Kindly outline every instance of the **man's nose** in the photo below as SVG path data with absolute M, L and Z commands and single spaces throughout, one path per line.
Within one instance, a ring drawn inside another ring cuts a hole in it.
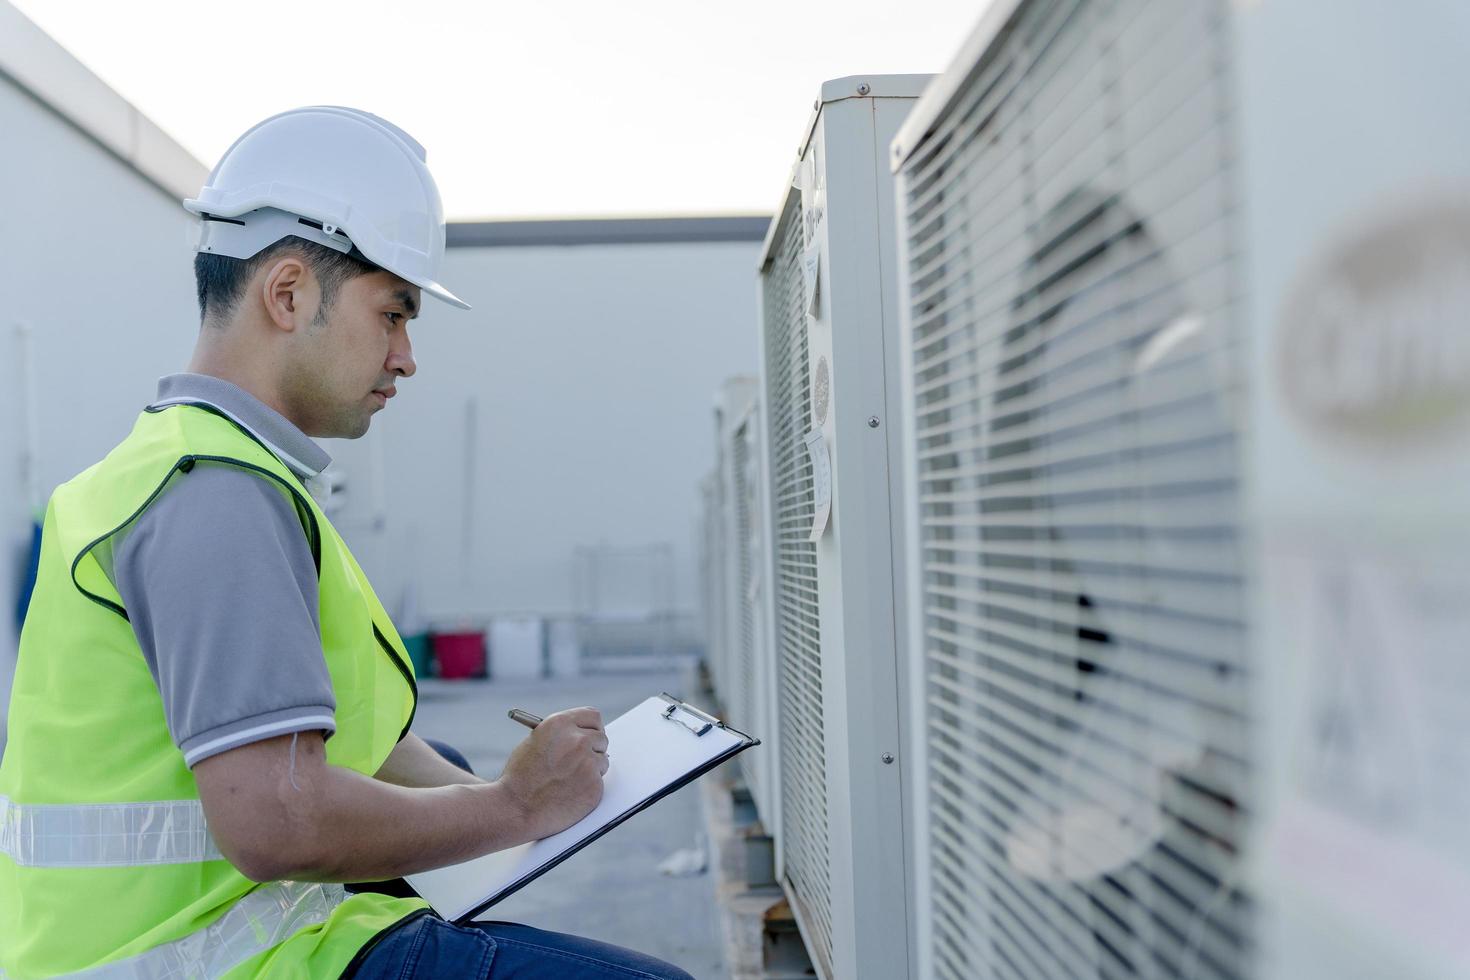
M 416 364 L 413 354 L 412 345 L 405 328 L 391 343 L 388 357 L 385 366 L 389 372 L 401 377 L 411 377 L 416 371 Z

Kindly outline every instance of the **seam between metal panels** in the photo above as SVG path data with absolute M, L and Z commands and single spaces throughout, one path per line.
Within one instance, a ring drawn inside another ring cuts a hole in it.
M 889 377 L 890 357 L 897 357 L 897 351 L 890 351 L 890 327 L 900 330 L 902 321 L 898 308 L 898 297 L 894 297 L 893 314 L 898 323 L 890 324 L 884 268 L 893 268 L 897 290 L 897 237 L 899 213 L 897 200 L 889 200 L 893 223 L 885 235 L 883 189 L 894 195 L 895 189 L 885 165 L 884 147 L 879 143 L 878 106 L 874 101 L 869 112 L 873 190 L 873 212 L 877 242 L 877 268 L 873 270 L 878 296 L 880 371 L 883 394 L 880 423 L 877 432 L 882 441 L 883 463 L 883 496 L 887 515 L 889 616 L 887 633 L 892 653 L 890 679 L 895 696 L 908 688 L 901 678 L 903 643 L 899 630 L 901 604 L 905 599 L 906 581 L 902 576 L 902 497 L 894 498 L 893 439 L 901 436 L 901 411 L 889 411 L 899 396 L 890 385 L 901 389 L 900 379 Z M 909 797 L 908 760 L 902 750 L 908 707 L 897 697 L 894 710 L 896 774 L 899 789 L 898 814 L 899 841 L 910 840 L 909 813 L 905 802 Z M 900 896 L 904 924 L 905 963 L 914 961 L 913 937 L 907 927 L 914 913 L 908 887 L 912 868 L 908 847 L 899 848 Z

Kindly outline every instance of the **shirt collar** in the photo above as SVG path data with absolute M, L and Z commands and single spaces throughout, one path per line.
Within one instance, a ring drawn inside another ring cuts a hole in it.
M 211 376 L 189 373 L 180 373 L 163 377 L 158 384 L 157 398 L 148 408 L 155 409 L 181 404 L 200 404 L 215 409 L 242 427 L 263 444 L 302 480 L 316 477 L 332 462 L 329 454 L 286 418 L 237 385 Z

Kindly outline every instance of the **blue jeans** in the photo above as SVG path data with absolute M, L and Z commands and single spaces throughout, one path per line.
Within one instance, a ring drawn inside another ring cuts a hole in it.
M 343 980 L 414 980 L 421 978 L 452 978 L 456 980 L 660 980 L 694 980 L 690 974 L 675 966 L 634 951 L 588 939 L 506 922 L 477 922 L 461 928 L 427 911 L 395 926 L 368 949 L 356 967 L 345 974 Z
M 530 980 L 535 977 L 561 980 L 694 980 L 688 973 L 670 964 L 630 950 L 597 941 L 506 922 L 480 922 L 464 927 L 454 925 L 427 911 L 396 925 L 369 945 L 344 975 L 343 980 L 409 980 L 413 978 L 448 978 L 468 980 Z M 415 894 L 402 879 L 348 887 L 355 891 L 376 891 L 403 897 Z M 473 772 L 466 758 L 452 746 L 436 740 L 426 740 L 440 755 L 466 772 Z

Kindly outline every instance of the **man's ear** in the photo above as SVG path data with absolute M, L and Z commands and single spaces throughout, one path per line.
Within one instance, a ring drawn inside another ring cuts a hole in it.
M 320 299 L 319 288 L 315 278 L 302 260 L 295 256 L 287 255 L 275 261 L 267 270 L 261 284 L 261 295 L 268 318 L 279 329 L 290 333 L 306 327 L 315 315 Z

